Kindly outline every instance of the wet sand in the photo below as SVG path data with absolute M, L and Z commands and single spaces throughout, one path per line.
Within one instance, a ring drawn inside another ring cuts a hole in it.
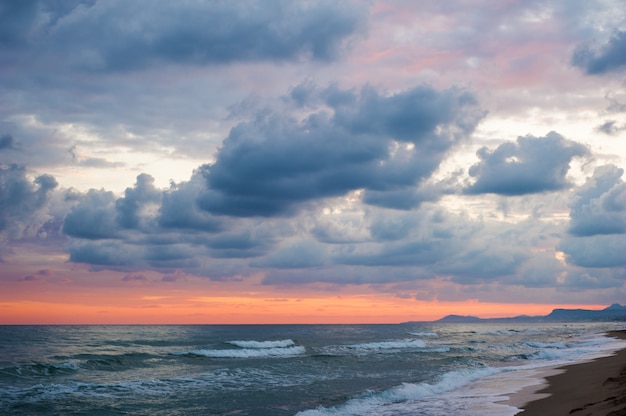
M 626 416 L 626 348 L 618 351 L 612 356 L 604 357 L 588 362 L 562 367 L 562 372 L 546 377 L 548 386 L 536 392 L 543 397 L 523 405 L 523 411 L 516 416 L 559 416 L 563 415 L 584 416 Z M 611 331 L 608 335 L 622 339 L 626 339 L 626 331 Z

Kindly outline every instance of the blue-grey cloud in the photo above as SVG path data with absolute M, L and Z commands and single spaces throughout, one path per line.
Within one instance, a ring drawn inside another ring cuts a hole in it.
M 187 64 L 219 64 L 244 61 L 316 59 L 327 61 L 336 58 L 342 49 L 347 38 L 365 30 L 367 9 L 352 3 L 288 1 L 283 0 L 268 2 L 249 0 L 236 2 L 217 0 L 202 2 L 137 1 L 133 2 L 108 0 L 84 2 L 74 1 L 67 2 L 25 1 L 6 8 L 0 20 L 6 24 L 0 32 L 0 42 L 11 45 L 20 44 L 22 49 L 44 60 L 56 58 L 75 68 L 94 70 L 127 70 L 144 68 L 164 63 Z
M 38 13 L 38 1 L 34 0 L 26 0 L 22 1 L 12 1 L 4 2 L 0 8 L 0 44 L 5 48 L 15 47 L 21 45 L 27 41 L 28 32 L 35 23 Z
M 626 185 L 621 178 L 625 170 L 612 165 L 606 165 L 596 169 L 592 177 L 588 178 L 586 183 L 574 194 L 570 212 L 570 222 L 569 233 L 575 236 L 582 237 L 611 234 L 626 234 Z
M 596 168 L 593 175 L 589 177 L 584 185 L 577 189 L 573 196 L 570 206 L 570 222 L 567 235 L 562 238 L 558 246 L 566 255 L 568 263 L 584 269 L 579 272 L 580 276 L 574 281 L 581 287 L 610 287 L 619 285 L 623 282 L 617 275 L 625 276 L 626 264 L 626 237 L 626 184 L 622 179 L 624 170 L 613 165 L 607 165 Z
M 0 232 L 8 230 L 13 226 L 28 220 L 28 218 L 34 215 L 48 203 L 51 192 L 56 188 L 58 184 L 54 177 L 45 174 L 36 177 L 34 180 L 29 178 L 25 167 L 13 164 L 6 166 L 0 165 Z
M 510 196 L 531 194 L 565 189 L 571 185 L 566 178 L 570 163 L 573 158 L 588 155 L 589 151 L 586 147 L 578 143 L 567 140 L 557 133 L 551 132 L 544 137 L 535 137 L 531 136 L 519 137 L 516 142 L 505 142 L 492 151 L 485 147 L 478 150 L 477 154 L 481 161 L 470 168 L 469 174 L 477 180 L 464 191 L 468 194 L 479 194 L 490 193 Z
M 560 249 L 567 254 L 568 261 L 580 267 L 593 268 L 605 268 L 626 267 L 626 240 L 623 234 L 617 235 L 597 235 L 589 237 L 568 238 L 563 240 L 560 244 Z
M 387 244 L 374 251 L 367 253 L 347 253 L 337 256 L 334 260 L 337 264 L 365 266 L 423 266 L 432 265 L 444 259 L 448 248 L 448 242 L 444 240 L 432 239 L 427 240 L 405 241 Z
M 500 280 L 504 281 L 517 273 L 521 266 L 528 257 L 524 250 L 517 249 L 514 247 L 498 250 L 497 247 L 482 248 L 470 248 L 452 257 L 449 262 L 445 262 L 437 267 L 437 272 L 452 276 L 452 281 L 464 284 L 474 284 Z
M 168 245 L 152 244 L 136 244 L 132 240 L 94 239 L 90 240 L 84 239 L 71 239 L 66 248 L 71 262 L 89 264 L 95 269 L 110 269 L 130 272 L 149 269 L 168 271 L 179 269 L 188 269 L 193 270 L 199 267 L 199 259 L 204 251 L 199 247 L 195 247 L 185 244 L 172 244 Z
M 63 228 L 63 233 L 71 237 L 86 239 L 102 239 L 117 238 L 119 235 L 119 227 L 116 220 L 115 213 L 115 195 L 109 191 L 99 190 L 101 191 L 91 189 L 85 194 L 79 196 L 79 202 L 70 211 L 65 218 Z
M 433 192 L 423 192 L 415 189 L 422 180 L 429 177 L 452 147 L 469 136 L 484 114 L 471 94 L 454 88 L 440 92 L 424 85 L 391 95 L 384 95 L 370 87 L 363 88 L 361 93 L 342 91 L 347 98 L 332 106 L 330 101 L 325 102 L 334 113 L 323 110 L 312 113 L 302 120 L 280 113 L 262 114 L 253 120 L 241 123 L 233 128 L 216 155 L 215 163 L 203 167 L 209 190 L 198 200 L 201 207 L 214 214 L 237 216 L 268 216 L 293 215 L 298 209 L 299 204 L 324 198 L 343 195 L 352 190 L 362 189 L 366 191 L 364 201 L 371 204 L 400 209 L 409 209 L 417 206 L 423 201 L 438 198 Z
M 597 131 L 604 133 L 608 135 L 615 135 L 621 131 L 622 131 L 626 130 L 626 124 L 620 126 L 616 120 L 607 120 L 602 124 L 597 127 Z
M 145 216 L 143 210 L 145 206 L 151 203 L 160 206 L 161 192 L 154 187 L 154 178 L 146 174 L 140 174 L 137 178 L 137 182 L 133 188 L 127 188 L 123 198 L 116 200 L 116 208 L 119 224 L 124 228 L 138 228 L 142 226 L 142 220 Z
M 165 229 L 179 230 L 189 232 L 216 232 L 222 230 L 222 222 L 198 207 L 196 201 L 200 192 L 204 189 L 204 178 L 197 172 L 192 175 L 191 180 L 177 184 L 172 184 L 169 190 L 165 191 L 162 196 L 162 201 L 157 221 L 159 226 Z
M 0 136 L 0 151 L 12 149 L 15 149 L 16 143 L 15 145 L 15 140 L 12 135 L 8 134 L 3 134 L 5 135 Z
M 572 57 L 572 64 L 585 70 L 586 74 L 595 75 L 602 74 L 626 67 L 626 38 L 626 31 L 617 30 L 606 44 L 599 47 L 591 44 L 583 44 L 578 46 L 575 50 Z
M 327 257 L 324 246 L 312 240 L 303 240 L 293 243 L 287 243 L 270 254 L 260 259 L 251 260 L 250 265 L 253 267 L 258 267 L 280 269 L 288 269 L 311 268 L 319 267 L 323 266 Z

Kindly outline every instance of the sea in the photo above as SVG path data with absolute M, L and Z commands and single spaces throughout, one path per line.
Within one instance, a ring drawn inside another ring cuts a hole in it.
M 527 385 L 538 383 L 542 369 L 583 361 L 607 355 L 626 346 L 626 342 L 605 336 L 606 331 L 624 329 L 624 323 L 495 324 L 489 323 L 466 324 L 405 323 L 385 325 L 188 325 L 0 326 L 0 415 L 288 415 L 311 416 L 340 415 L 456 415 L 507 416 L 519 413 L 519 409 L 507 401 L 511 394 Z

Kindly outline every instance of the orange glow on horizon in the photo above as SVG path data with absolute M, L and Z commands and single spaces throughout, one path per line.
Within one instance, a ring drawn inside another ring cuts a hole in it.
M 434 321 L 448 314 L 471 315 L 485 318 L 523 315 L 545 315 L 555 308 L 603 309 L 603 305 L 560 305 L 483 303 L 475 301 L 453 302 L 419 301 L 389 296 L 361 295 L 355 296 L 281 298 L 222 296 L 203 296 L 187 297 L 147 296 L 126 300 L 129 302 L 109 301 L 82 303 L 56 303 L 41 301 L 22 301 L 0 302 L 0 324 L 320 324 L 397 323 L 409 321 Z

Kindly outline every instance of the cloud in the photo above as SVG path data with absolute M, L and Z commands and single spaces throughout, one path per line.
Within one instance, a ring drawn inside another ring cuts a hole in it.
M 242 259 L 258 257 L 265 254 L 276 242 L 278 237 L 290 234 L 289 227 L 269 221 L 256 223 L 252 220 L 241 219 L 237 224 L 209 214 L 197 208 L 196 199 L 204 184 L 203 178 L 195 173 L 189 181 L 171 185 L 169 189 L 159 190 L 154 185 L 154 179 L 149 175 L 140 173 L 134 186 L 126 189 L 123 196 L 119 197 L 109 191 L 92 189 L 83 194 L 72 194 L 75 201 L 66 216 L 63 225 L 63 233 L 71 239 L 65 248 L 72 262 L 91 264 L 96 269 L 106 268 L 125 271 L 135 271 L 152 268 L 166 272 L 179 269 L 202 275 L 209 274 L 207 265 L 208 259 Z M 210 267 L 220 279 L 218 264 L 213 260 Z
M 557 133 L 551 132 L 544 137 L 535 137 L 531 136 L 519 137 L 516 142 L 505 142 L 493 150 L 483 147 L 478 150 L 477 154 L 481 161 L 469 169 L 470 176 L 476 178 L 475 182 L 464 190 L 468 194 L 479 194 L 490 193 L 511 196 L 530 194 L 561 190 L 571 186 L 566 178 L 571 160 L 575 157 L 581 157 L 589 154 L 589 150 L 583 145 L 567 140 Z
M 599 47 L 592 44 L 581 44 L 575 50 L 572 56 L 572 64 L 585 70 L 588 75 L 598 75 L 617 70 L 626 66 L 626 55 L 624 52 L 626 49 L 626 31 L 617 30 L 612 36 L 606 44 Z
M 214 214 L 245 217 L 256 216 L 293 216 L 302 204 L 324 198 L 336 197 L 360 189 L 365 189 L 364 199 L 366 203 L 400 209 L 411 209 L 424 201 L 437 199 L 433 191 L 415 190 L 416 186 L 431 175 L 451 148 L 469 135 L 484 114 L 471 94 L 455 88 L 439 91 L 423 85 L 393 94 L 384 94 L 370 87 L 364 87 L 359 93 L 335 90 L 333 95 L 343 94 L 343 100 L 330 100 L 322 93 L 326 106 L 300 119 L 290 114 L 276 113 L 262 114 L 253 120 L 239 123 L 230 132 L 217 153 L 215 163 L 202 167 L 208 189 L 199 199 L 199 206 Z M 317 97 L 309 93 L 310 105 L 316 104 Z
M 124 276 L 121 280 L 125 282 L 144 282 L 148 281 L 148 278 L 142 274 L 136 273 L 129 273 Z
M 94 239 L 117 238 L 119 226 L 116 221 L 114 206 L 116 198 L 112 192 L 101 190 L 100 191 L 91 189 L 85 194 L 80 196 L 80 200 L 65 217 L 63 228 L 63 233 L 71 237 L 86 239 Z
M 34 228 L 34 232 L 48 219 L 43 211 L 50 199 L 51 193 L 58 185 L 54 177 L 45 174 L 38 176 L 32 180 L 28 178 L 26 168 L 22 166 L 12 164 L 5 167 L 0 165 L 0 232 L 8 232 L 11 237 L 18 238 L 23 235 L 27 228 Z
M 317 242 L 310 240 L 301 240 L 293 243 L 287 242 L 281 247 L 270 254 L 258 260 L 252 260 L 249 264 L 253 267 L 259 267 L 281 269 L 293 269 L 319 267 L 324 265 L 326 257 L 325 248 Z
M 69 261 L 77 263 L 83 263 L 92 265 L 94 270 L 107 269 L 133 272 L 133 271 L 150 269 L 163 270 L 188 269 L 193 271 L 201 265 L 197 258 L 202 257 L 203 251 L 201 247 L 193 247 L 187 244 L 151 244 L 147 240 L 141 244 L 132 240 L 120 240 L 106 239 L 96 240 L 72 239 L 66 247 L 69 254 Z
M 602 124 L 597 127 L 597 131 L 604 133 L 608 135 L 615 135 L 621 131 L 622 131 L 626 130 L 626 125 L 619 126 L 617 121 L 615 120 L 607 120 Z
M 142 218 L 144 218 L 144 209 L 150 204 L 160 205 L 161 196 L 161 192 L 154 187 L 154 177 L 144 173 L 137 176 L 137 180 L 134 188 L 126 188 L 124 197 L 117 200 L 116 205 L 117 219 L 119 224 L 124 228 L 128 229 L 146 227 L 147 225 L 142 223 Z
M 9 134 L 5 134 L 1 136 L 0 137 L 0 151 L 14 149 L 16 145 L 13 136 Z
M 626 238 L 626 184 L 622 179 L 624 170 L 613 165 L 607 165 L 596 168 L 593 175 L 587 178 L 586 183 L 575 191 L 570 206 L 570 222 L 567 235 L 560 241 L 559 247 L 567 256 L 567 262 L 582 268 L 603 269 L 604 271 L 593 270 L 586 272 L 589 276 L 580 281 L 601 287 L 604 284 L 615 287 L 618 283 L 616 275 L 621 267 L 623 276 L 626 263 Z
M 112 168 L 124 166 L 124 163 L 118 162 L 111 162 L 105 159 L 101 158 L 95 158 L 91 157 L 79 161 L 78 164 L 83 167 L 98 168 Z
M 158 221 L 158 225 L 165 229 L 173 229 L 184 230 L 188 232 L 216 232 L 222 230 L 223 226 L 221 221 L 213 217 L 205 211 L 198 208 L 196 201 L 200 193 L 204 188 L 204 178 L 199 172 L 195 172 L 189 181 L 179 183 L 179 184 L 172 183 L 170 189 L 163 193 L 161 206 L 159 210 Z
M 278 0 L 270 3 L 253 0 L 234 2 L 217 0 L 206 2 L 191 2 L 147 1 L 129 2 L 113 1 L 69 2 L 25 2 L 24 6 L 7 8 L 2 20 L 12 23 L 0 33 L 0 41 L 30 47 L 33 58 L 39 55 L 44 59 L 58 59 L 57 63 L 68 62 L 71 67 L 92 70 L 128 70 L 141 69 L 166 63 L 203 65 L 232 63 L 237 61 L 294 60 L 305 58 L 327 61 L 337 58 L 349 37 L 365 30 L 366 9 L 351 3 L 323 1 L 313 3 Z
M 38 13 L 38 1 L 27 0 L 16 2 L 6 2 L 0 9 L 0 44 L 4 47 L 15 47 L 24 44 L 27 40 L 30 31 L 35 24 Z
M 42 269 L 32 274 L 24 276 L 18 280 L 25 282 L 44 281 L 54 276 L 54 272 L 51 270 L 46 269 Z
M 573 238 L 564 239 L 559 246 L 561 250 L 567 254 L 569 262 L 581 267 L 596 268 L 603 268 L 622 267 L 626 266 L 626 256 L 623 255 L 626 253 L 626 240 L 623 234 L 613 234 L 611 235 L 596 235 L 591 237 Z
M 626 234 L 626 185 L 621 178 L 625 170 L 612 165 L 606 165 L 596 169 L 592 177 L 587 178 L 586 183 L 574 193 L 570 214 L 570 222 L 569 233 L 578 237 L 613 234 Z

